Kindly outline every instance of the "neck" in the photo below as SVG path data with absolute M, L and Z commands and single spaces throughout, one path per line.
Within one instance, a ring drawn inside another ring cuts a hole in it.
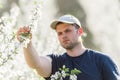
M 78 45 L 74 48 L 70 50 L 67 50 L 67 54 L 72 57 L 80 56 L 81 55 L 85 52 L 86 48 L 81 44 Z

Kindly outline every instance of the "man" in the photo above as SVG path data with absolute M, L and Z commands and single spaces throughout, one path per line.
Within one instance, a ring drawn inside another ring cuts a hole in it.
M 61 16 L 58 20 L 56 20 L 51 24 L 51 28 L 55 30 L 57 34 L 58 38 L 59 41 L 62 47 L 66 49 L 66 51 L 64 54 L 60 55 L 51 54 L 46 56 L 39 56 L 33 46 L 31 40 L 30 42 L 27 47 L 28 48 L 23 48 L 24 52 L 25 58 L 29 66 L 35 69 L 41 76 L 46 78 L 46 80 L 51 80 L 50 76 L 55 74 L 58 70 L 59 72 L 61 67 L 62 68 L 65 65 L 69 70 L 73 70 L 75 68 L 80 71 L 82 72 L 76 75 L 78 80 L 118 80 L 119 74 L 117 70 L 117 66 L 115 64 L 111 59 L 111 58 L 101 53 L 84 47 L 82 41 L 81 36 L 83 32 L 80 22 L 77 18 L 71 15 L 63 15 L 65 16 Z M 27 27 L 23 27 L 18 30 L 17 35 L 18 40 L 20 41 L 20 40 L 19 36 L 23 33 L 31 32 L 29 31 L 31 30 Z M 63 78 L 63 80 L 70 80 L 68 77 L 70 76 Z M 55 80 L 54 78 L 53 80 Z

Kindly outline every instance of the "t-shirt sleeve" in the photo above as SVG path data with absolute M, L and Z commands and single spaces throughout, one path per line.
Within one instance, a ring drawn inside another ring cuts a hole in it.
M 102 59 L 102 72 L 103 80 L 120 80 L 117 78 L 120 78 L 120 73 L 119 75 L 118 69 L 116 65 L 110 57 L 106 56 L 105 55 Z
M 57 68 L 55 67 L 57 67 L 56 60 L 56 56 L 54 54 L 53 54 L 46 55 L 52 59 L 52 64 L 51 62 L 52 66 L 52 71 L 50 76 L 54 73 Z M 51 80 L 50 77 L 44 77 L 45 80 Z
M 53 54 L 49 54 L 51 55 L 46 55 L 52 59 L 52 70 L 51 75 L 54 74 L 55 74 L 55 72 L 59 70 L 59 69 L 62 65 L 63 61 L 61 56 L 59 55 Z M 50 77 L 44 79 L 49 80 L 50 80 Z
M 57 72 L 57 58 L 58 56 L 53 54 L 49 54 L 51 55 L 47 55 L 52 59 L 52 73 L 50 74 L 54 74 L 55 72 L 56 70 Z
M 51 54 L 49 55 L 48 55 L 52 60 L 52 73 L 50 74 L 54 74 L 57 70 L 58 72 L 60 67 L 61 68 L 63 64 L 64 60 L 63 55 Z

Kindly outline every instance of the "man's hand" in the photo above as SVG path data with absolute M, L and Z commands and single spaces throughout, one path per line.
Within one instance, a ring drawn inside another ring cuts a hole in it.
M 25 39 L 21 37 L 29 38 L 31 41 L 32 36 L 31 32 L 31 28 L 25 26 L 20 28 L 19 29 L 17 32 L 17 40 L 21 42 L 25 41 L 23 40 Z

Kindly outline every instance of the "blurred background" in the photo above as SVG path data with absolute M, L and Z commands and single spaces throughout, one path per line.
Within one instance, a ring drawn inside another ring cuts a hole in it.
M 19 28 L 23 26 L 32 24 L 34 28 L 33 36 L 33 40 L 32 40 L 35 47 L 39 54 L 40 55 L 45 55 L 51 53 L 55 53 L 59 54 L 64 52 L 65 50 L 58 43 L 55 31 L 50 28 L 50 24 L 54 19 L 58 18 L 62 15 L 66 14 L 70 14 L 74 15 L 80 19 L 84 32 L 83 36 L 83 41 L 84 45 L 88 48 L 93 49 L 104 52 L 105 54 L 110 56 L 115 62 L 117 65 L 119 69 L 120 67 L 120 57 L 119 59 L 120 53 L 120 4 L 120 0 L 0 0 L 0 45 L 0 80 L 42 80 L 42 79 L 33 69 L 29 68 L 24 59 L 22 48 L 17 41 L 15 36 L 16 32 Z

